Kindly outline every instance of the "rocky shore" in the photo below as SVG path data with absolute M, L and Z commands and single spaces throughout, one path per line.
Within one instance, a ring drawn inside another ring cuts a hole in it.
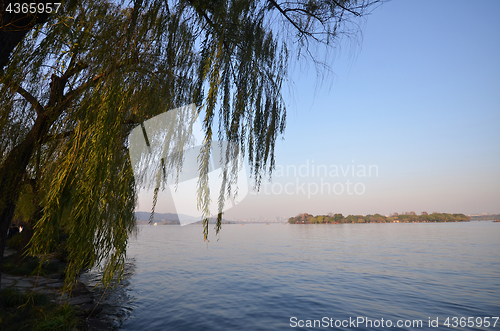
M 31 291 L 49 296 L 52 302 L 61 305 L 68 304 L 74 307 L 77 311 L 80 318 L 85 321 L 88 330 L 96 331 L 115 330 L 111 322 L 104 317 L 99 315 L 104 308 L 99 303 L 99 298 L 95 298 L 91 288 L 89 288 L 83 283 L 78 281 L 76 285 L 71 292 L 63 292 L 64 282 L 60 274 L 55 274 L 43 276 L 19 276 L 2 273 L 1 278 L 2 284 L 2 289 L 13 287 L 25 293 Z M 6 249 L 5 257 L 15 252 Z

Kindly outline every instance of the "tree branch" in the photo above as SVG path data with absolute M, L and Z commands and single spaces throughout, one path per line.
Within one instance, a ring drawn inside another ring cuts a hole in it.
M 300 12 L 304 14 L 312 17 L 319 21 L 320 23 L 324 25 L 324 23 L 322 19 L 315 14 L 310 11 L 300 8 L 288 8 L 283 10 L 286 12 Z
M 344 6 L 338 3 L 338 1 L 334 0 L 332 0 L 336 5 L 344 10 L 349 12 L 356 16 L 361 16 L 361 14 L 357 12 L 347 8 Z
M 202 10 L 196 6 L 193 0 L 188 0 L 189 4 L 202 16 L 203 16 L 206 21 L 210 26 L 213 30 L 216 30 L 217 28 L 215 24 L 213 22 L 208 16 L 205 11 Z
M 302 35 L 306 35 L 311 37 L 316 40 L 316 38 L 310 33 L 304 30 L 294 21 L 289 17 L 284 9 L 279 6 L 275 0 L 269 0 L 269 2 L 275 6 L 278 10 Z
M 27 101 L 32 105 L 36 112 L 39 117 L 45 110 L 44 108 L 32 94 L 27 91 L 18 84 L 13 80 L 8 78 L 6 78 L 5 82 L 6 84 L 11 86 L 14 91 L 14 92 L 18 93 Z
M 88 66 L 88 64 L 83 64 L 85 63 L 80 62 L 75 65 L 74 66 L 75 58 L 76 57 L 72 57 L 70 64 L 68 68 L 65 73 L 61 76 L 61 80 L 66 81 L 72 76 L 77 73 L 87 68 Z
M 86 82 L 74 89 L 65 94 L 63 97 L 64 98 L 59 107 L 65 107 L 82 91 L 92 86 L 98 82 L 102 79 L 106 77 L 116 70 L 137 62 L 136 60 L 133 60 L 132 63 L 127 62 L 119 65 L 116 65 L 109 69 L 109 70 L 98 75 Z M 85 67 L 88 65 L 81 64 Z
M 69 130 L 71 131 L 68 131 L 56 134 L 50 135 L 47 136 L 44 140 L 44 142 L 48 142 L 48 141 L 61 139 L 69 137 L 74 134 L 74 130 Z

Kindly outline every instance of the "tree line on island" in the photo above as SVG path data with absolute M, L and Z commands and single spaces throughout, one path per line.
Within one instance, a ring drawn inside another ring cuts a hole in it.
M 370 215 L 349 215 L 346 217 L 339 213 L 335 214 L 331 213 L 327 215 L 320 215 L 314 216 L 307 213 L 299 214 L 294 217 L 292 217 L 287 221 L 291 224 L 330 224 L 353 223 L 391 223 L 438 222 L 465 222 L 470 221 L 470 217 L 463 214 L 457 214 L 439 213 L 435 212 L 430 214 L 423 212 L 419 216 L 414 212 L 406 212 L 402 214 L 395 213 L 390 216 L 386 216 L 378 214 Z

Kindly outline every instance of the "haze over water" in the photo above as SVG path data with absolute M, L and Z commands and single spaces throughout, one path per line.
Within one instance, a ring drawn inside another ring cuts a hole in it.
M 259 330 L 314 329 L 318 328 L 291 328 L 297 320 L 321 320 L 325 317 L 334 321 L 362 317 L 373 320 L 423 320 L 423 328 L 407 327 L 389 329 L 429 329 L 427 320 L 439 318 L 439 329 L 451 329 L 442 324 L 447 317 L 474 317 L 499 316 L 500 309 L 500 224 L 489 221 L 460 223 L 304 225 L 224 225 L 218 241 L 213 235 L 209 244 L 202 241 L 202 228 L 198 226 L 140 226 L 138 238 L 130 243 L 129 252 L 131 260 L 130 275 L 121 287 L 110 293 L 122 315 L 119 320 L 120 330 Z M 493 330 L 500 327 L 498 322 L 495 328 L 475 327 L 457 328 L 467 330 Z M 387 329 L 370 327 L 363 324 L 356 329 Z

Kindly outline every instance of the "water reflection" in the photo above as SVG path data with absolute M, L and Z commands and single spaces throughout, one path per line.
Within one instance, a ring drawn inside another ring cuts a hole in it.
M 98 303 L 100 311 L 98 316 L 100 320 L 111 326 L 115 329 L 119 329 L 124 321 L 130 317 L 133 309 L 135 308 L 134 297 L 131 293 L 133 286 L 130 281 L 136 270 L 136 263 L 135 258 L 127 258 L 125 265 L 124 276 L 120 282 L 115 281 L 105 288 L 100 281 L 102 277 L 102 272 L 96 269 L 94 269 L 84 272 L 80 277 L 80 281 L 84 283 L 94 294 L 95 303 Z
M 246 226 L 230 225 L 224 227 L 220 242 L 215 238 L 208 244 L 202 240 L 202 226 L 140 226 L 139 236 L 129 244 L 128 255 L 135 258 L 128 261 L 124 280 L 112 289 L 96 288 L 103 296 L 100 302 L 106 307 L 101 315 L 121 330 L 229 330 L 281 330 L 289 328 L 289 317 L 320 319 L 325 316 L 340 319 L 361 316 L 377 319 L 419 319 L 427 321 L 429 317 L 440 317 L 440 324 L 448 316 L 496 316 L 500 308 L 500 274 L 500 227 L 490 222 L 465 223 L 440 224 L 290 225 L 250 225 Z M 99 273 L 88 273 L 86 283 L 91 286 L 98 284 Z

